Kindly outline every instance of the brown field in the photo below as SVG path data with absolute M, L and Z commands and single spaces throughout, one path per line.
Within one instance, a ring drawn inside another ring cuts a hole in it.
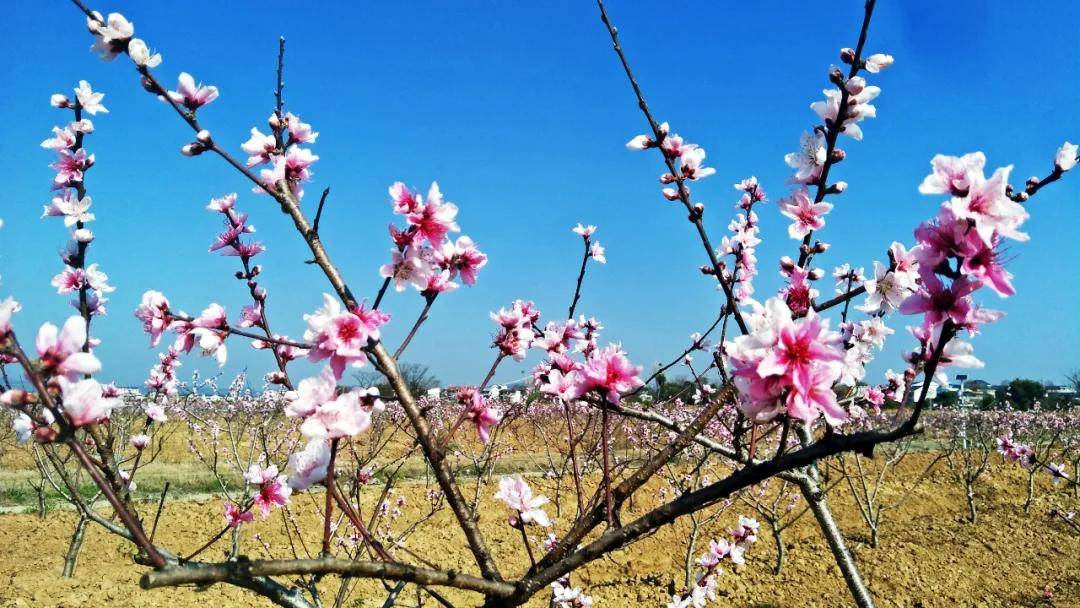
M 1022 513 L 1024 474 L 1017 467 L 998 466 L 981 488 L 982 511 L 978 525 L 963 523 L 964 496 L 939 467 L 900 510 L 887 515 L 879 548 L 868 547 L 864 526 L 843 484 L 829 492 L 834 509 L 880 606 L 1080 606 L 1080 537 L 1063 523 L 1047 518 L 1047 511 L 1066 491 L 1042 486 L 1029 516 Z M 71 511 L 52 511 L 45 520 L 34 514 L 0 515 L 0 607 L 60 608 L 115 606 L 133 607 L 260 606 L 268 604 L 243 590 L 220 585 L 205 589 L 140 590 L 137 583 L 142 568 L 131 562 L 131 547 L 91 525 L 74 579 L 59 577 L 74 517 Z M 783 574 L 772 574 L 775 546 L 764 528 L 745 565 L 720 577 L 718 606 L 767 606 L 786 607 L 851 605 L 844 585 L 811 516 L 804 517 L 785 533 L 789 550 Z M 665 605 L 668 584 L 681 585 L 688 524 L 683 521 L 576 573 L 572 583 L 585 587 L 600 606 Z M 191 551 L 217 530 L 222 522 L 218 498 L 176 500 L 167 505 L 157 533 L 158 542 L 176 551 Z M 471 571 L 471 561 L 447 509 L 423 523 L 406 545 L 442 567 Z M 486 498 L 480 511 L 492 548 L 506 576 L 523 570 L 527 560 L 514 530 L 494 523 L 506 517 L 505 507 L 490 500 L 494 487 L 480 489 Z M 270 542 L 272 553 L 282 556 L 287 546 L 279 518 L 245 527 L 241 552 L 255 558 L 267 557 L 265 548 L 251 536 L 257 532 Z M 360 581 L 348 607 L 381 606 L 387 594 L 376 581 Z M 748 508 L 736 504 L 720 517 L 714 530 L 704 530 L 695 557 L 712 533 L 720 533 Z M 424 502 L 422 486 L 406 485 L 399 490 L 408 498 L 405 520 Z M 921 471 L 930 455 L 920 454 L 904 462 L 898 478 L 907 478 Z M 477 605 L 477 596 L 446 589 L 444 595 L 458 606 Z M 307 516 L 304 505 L 321 499 L 320 495 L 300 496 L 293 503 Z M 419 600 L 411 588 L 396 605 L 415 606 Z M 224 541 L 203 557 L 221 557 Z M 1041 599 L 1047 585 L 1054 593 L 1053 604 Z M 332 576 L 324 582 L 327 594 L 338 588 Z M 528 605 L 546 606 L 546 593 Z M 438 605 L 431 599 L 421 596 L 422 606 Z M 655 484 L 641 495 L 654 496 Z M 630 513 L 642 511 L 639 503 Z

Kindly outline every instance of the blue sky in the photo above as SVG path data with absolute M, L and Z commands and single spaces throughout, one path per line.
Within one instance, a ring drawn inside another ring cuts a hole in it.
M 277 37 L 287 36 L 286 107 L 320 130 L 312 193 L 332 186 L 322 236 L 355 292 L 374 296 L 378 267 L 388 256 L 386 187 L 397 179 L 423 189 L 434 179 L 460 208 L 459 224 L 491 258 L 477 286 L 443 297 L 404 359 L 426 363 L 446 383 L 477 383 L 492 360 L 488 312 L 519 297 L 533 299 L 549 319 L 565 314 L 579 261 L 580 241 L 568 229 L 579 221 L 597 225 L 610 262 L 590 269 L 579 310 L 602 320 L 607 340 L 621 341 L 633 360 L 648 367 L 673 356 L 715 317 L 720 301 L 713 282 L 697 273 L 704 256 L 682 212 L 659 196 L 657 155 L 629 153 L 622 144 L 645 127 L 592 2 L 478 3 L 92 2 L 97 11 L 121 11 L 136 24 L 137 34 L 165 56 L 157 76 L 170 84 L 181 70 L 220 88 L 222 97 L 199 113 L 205 126 L 237 152 L 252 125 L 263 129 L 271 107 Z M 284 216 L 219 159 L 177 154 L 192 135 L 176 116 L 142 90 L 129 63 L 105 64 L 90 54 L 82 17 L 67 1 L 19 1 L 7 9 L 0 72 L 6 186 L 0 190 L 0 296 L 14 295 L 25 304 L 17 325 L 25 336 L 47 319 L 59 324 L 72 311 L 49 285 L 65 235 L 61 223 L 37 219 L 49 195 L 51 154 L 37 145 L 64 116 L 47 105 L 51 92 L 69 92 L 83 78 L 108 95 L 88 146 L 99 162 L 86 179 L 98 218 L 92 254 L 116 285 L 107 317 L 95 323 L 106 376 L 124 384 L 140 383 L 156 358 L 131 314 L 143 290 L 160 288 L 177 307 L 196 313 L 213 300 L 237 315 L 247 294 L 232 276 L 238 261 L 205 253 L 219 222 L 204 206 L 211 197 L 235 191 L 269 249 L 263 258 L 271 321 L 278 332 L 302 334 L 302 313 L 316 309 L 327 286 Z M 1064 139 L 1080 140 L 1080 56 L 1074 46 L 1080 3 L 879 2 L 866 50 L 893 54 L 897 64 L 872 80 L 884 89 L 863 142 L 842 141 L 848 157 L 833 173 L 850 184 L 820 236 L 834 245 L 820 263 L 828 269 L 846 260 L 869 268 L 893 239 L 911 243 L 913 229 L 939 202 L 916 192 L 934 154 L 984 150 L 992 167 L 1015 163 L 1015 182 L 1048 172 L 1054 152 Z M 705 147 L 718 175 L 695 186 L 715 242 L 723 235 L 737 199 L 732 182 L 757 174 L 774 202 L 786 193 L 784 156 L 816 118 L 807 106 L 820 97 L 839 47 L 854 46 L 863 2 L 641 3 L 612 0 L 608 8 L 654 112 L 688 139 Z M 1078 361 L 1080 279 L 1066 255 L 1076 241 L 1080 175 L 1069 175 L 1031 203 L 1030 242 L 1011 247 L 1018 295 L 1007 301 L 985 293 L 982 301 L 1010 315 L 974 340 L 987 368 L 971 375 L 993 381 L 1020 376 L 1059 381 Z M 796 250 L 774 203 L 762 207 L 759 294 L 779 287 L 775 260 Z M 421 307 L 419 295 L 408 293 L 387 298 L 394 317 L 386 341 L 396 345 Z M 232 340 L 227 376 L 246 368 L 260 375 L 273 365 L 269 357 Z M 871 367 L 870 382 L 900 364 L 898 351 L 911 343 L 895 317 L 892 345 Z M 505 364 L 496 380 L 518 379 L 529 366 Z M 217 369 L 192 355 L 181 372 Z

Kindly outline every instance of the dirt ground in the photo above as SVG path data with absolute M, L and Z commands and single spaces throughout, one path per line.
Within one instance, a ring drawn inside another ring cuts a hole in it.
M 1080 534 L 1047 516 L 1048 509 L 1061 502 L 1065 490 L 1042 487 L 1029 516 L 1022 512 L 1024 476 L 1016 467 L 998 467 L 980 489 L 981 518 L 975 526 L 963 522 L 966 507 L 960 490 L 939 468 L 898 511 L 887 513 L 879 548 L 868 547 L 866 530 L 843 484 L 829 493 L 834 510 L 880 607 L 989 606 L 1080 606 Z M 142 591 L 137 584 L 142 568 L 132 563 L 130 546 L 91 525 L 74 579 L 59 577 L 75 514 L 56 510 L 44 520 L 30 514 L 0 516 L 0 606 L 40 608 L 265 606 L 269 604 L 243 590 L 219 585 L 201 591 L 191 588 Z M 720 577 L 718 606 L 763 607 L 850 606 L 846 588 L 809 514 L 784 533 L 789 550 L 783 573 L 774 576 L 775 545 L 763 526 L 759 542 L 749 551 L 747 564 Z M 575 574 L 573 584 L 583 586 L 599 606 L 665 606 L 670 583 L 681 587 L 688 526 L 682 521 Z M 170 502 L 161 518 L 156 541 L 176 551 L 192 551 L 222 525 L 221 506 L 215 499 Z M 473 571 L 449 512 L 444 509 L 408 539 L 408 546 L 442 567 Z M 506 518 L 505 508 L 487 499 L 480 518 L 493 533 L 488 540 L 506 577 L 522 571 L 527 561 L 515 531 L 491 522 Z M 242 550 L 253 558 L 266 557 L 266 549 L 252 536 L 259 532 L 277 555 L 286 550 L 280 519 L 258 521 L 244 529 Z M 347 605 L 356 608 L 382 605 L 387 593 L 374 581 L 361 581 Z M 705 531 L 694 554 L 700 554 L 711 533 L 721 533 L 749 509 L 737 503 L 717 519 L 715 529 Z M 478 596 L 449 590 L 444 593 L 456 606 L 476 606 Z M 421 487 L 403 489 L 411 510 L 424 502 Z M 413 587 L 400 597 L 398 606 L 418 605 Z M 221 557 L 224 541 L 204 556 L 209 559 Z M 529 606 L 547 606 L 547 593 L 535 599 Z M 328 594 L 338 588 L 333 576 L 324 583 Z M 1054 593 L 1052 603 L 1042 598 L 1046 587 Z M 428 597 L 421 597 L 424 606 L 438 605 Z M 314 505 L 317 496 L 296 498 Z M 910 474 L 920 463 L 905 464 Z M 481 490 L 489 498 L 495 487 Z

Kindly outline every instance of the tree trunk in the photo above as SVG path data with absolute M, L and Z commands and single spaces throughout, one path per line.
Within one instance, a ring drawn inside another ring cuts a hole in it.
M 977 523 L 977 512 L 975 502 L 974 486 L 971 480 L 965 480 L 966 492 L 966 499 L 969 513 L 968 517 L 969 519 L 969 523 L 973 524 Z
M 1030 508 L 1033 502 L 1035 485 L 1035 476 L 1038 470 L 1039 469 L 1033 468 L 1028 472 L 1026 498 L 1023 508 L 1025 513 L 1030 513 Z
M 819 473 L 816 465 L 811 465 L 798 482 L 801 493 L 808 502 L 838 566 L 858 608 L 875 608 L 871 594 L 862 579 L 857 566 L 834 519 L 825 497 L 818 484 Z M 799 441 L 805 446 L 813 442 L 809 432 L 805 425 L 798 425 Z
M 68 550 L 66 556 L 62 575 L 65 579 L 73 577 L 78 558 L 85 536 L 85 530 L 88 520 L 85 516 L 81 516 L 76 526 L 70 541 Z
M 779 527 L 777 521 L 771 521 L 771 526 L 773 538 L 775 542 L 777 550 L 777 557 L 774 568 L 774 575 L 780 575 L 784 565 L 786 550 L 782 536 L 782 528 Z

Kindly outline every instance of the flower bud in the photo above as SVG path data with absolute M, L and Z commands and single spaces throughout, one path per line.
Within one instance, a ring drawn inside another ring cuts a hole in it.
M 679 200 L 679 195 L 674 188 L 665 188 L 662 192 L 663 196 L 670 201 L 674 201 Z
M 1029 193 L 1025 191 L 1018 194 L 1017 197 L 1018 202 L 1026 202 L 1029 198 L 1030 197 Z
M 675 182 L 675 176 L 670 173 L 666 173 L 661 175 L 659 179 L 660 183 L 665 184 L 669 184 Z
M 856 76 L 849 79 L 845 84 L 845 88 L 850 95 L 857 95 L 863 91 L 866 85 L 865 79 L 858 76 Z
M 820 268 L 814 268 L 809 271 L 808 276 L 809 280 L 820 280 L 824 275 L 824 270 Z
M 204 129 L 199 131 L 196 135 L 196 139 L 201 142 L 205 144 L 209 144 L 211 140 L 211 133 L 207 130 Z
M 713 268 L 707 265 L 702 265 L 699 269 L 703 275 L 712 275 L 716 272 Z
M 91 243 L 94 239 L 94 234 L 90 230 L 85 228 L 81 228 L 74 231 L 73 235 L 75 240 L 80 243 Z
M 855 59 L 855 53 L 854 49 L 850 48 L 843 48 L 840 52 L 840 60 L 847 64 L 852 64 Z
M 1032 176 L 1026 181 L 1026 185 L 1028 188 L 1032 188 L 1038 185 L 1041 180 L 1038 176 Z
M 822 242 L 817 240 L 814 245 L 814 252 L 818 254 L 826 252 L 831 246 L 827 243 Z
M 197 156 L 206 151 L 206 146 L 200 142 L 193 142 L 186 145 L 181 148 L 181 153 L 186 156 L 192 157 Z
M 282 126 L 282 122 L 276 112 L 272 113 L 268 119 L 268 124 L 271 129 L 275 131 L 279 130 Z
M 69 99 L 65 96 L 61 94 L 53 94 L 50 99 L 50 104 L 54 107 L 63 109 L 71 107 L 71 103 Z
M 839 181 L 832 185 L 832 189 L 837 193 L 841 193 L 845 191 L 848 185 L 846 181 Z
M 846 157 L 846 153 L 842 149 L 838 148 L 834 148 L 831 154 L 831 159 L 834 163 L 843 161 Z
M 669 132 L 669 122 L 663 122 L 658 126 L 658 130 L 661 136 L 666 136 Z
M 834 66 L 830 69 L 829 74 L 829 80 L 834 84 L 841 87 L 844 86 L 844 78 L 843 74 L 840 69 Z
M 53 442 L 59 433 L 51 426 L 39 426 L 34 429 L 33 433 L 36 441 L 43 444 Z
M 781 272 L 786 275 L 790 275 L 795 269 L 795 264 L 793 260 L 789 256 L 785 256 L 781 258 L 780 263 Z

